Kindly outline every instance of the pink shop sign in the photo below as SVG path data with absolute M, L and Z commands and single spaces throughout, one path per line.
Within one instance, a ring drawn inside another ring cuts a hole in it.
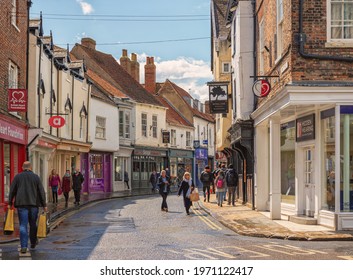
M 14 125 L 8 122 L 1 119 L 0 120 L 0 138 L 3 139 L 22 144 L 26 144 L 26 129 Z

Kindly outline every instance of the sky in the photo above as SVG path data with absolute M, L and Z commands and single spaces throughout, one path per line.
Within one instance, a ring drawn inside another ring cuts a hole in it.
M 164 82 L 167 78 L 187 91 L 195 98 L 204 101 L 208 99 L 208 88 L 206 83 L 212 80 L 212 74 L 210 68 L 210 0 L 205 0 L 72 0 L 32 0 L 31 19 L 38 18 L 42 11 L 44 35 L 49 35 L 52 30 L 54 44 L 65 48 L 69 44 L 71 49 L 75 43 L 79 43 L 81 38 L 88 37 L 93 38 L 97 44 L 96 49 L 103 52 L 112 54 L 118 61 L 122 53 L 122 49 L 127 49 L 129 54 L 136 53 L 140 64 L 140 82 L 144 83 L 144 76 L 143 72 L 146 56 L 154 56 L 157 72 L 157 82 Z

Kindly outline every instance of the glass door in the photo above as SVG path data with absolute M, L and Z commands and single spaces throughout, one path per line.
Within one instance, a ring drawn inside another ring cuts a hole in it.
M 314 173 L 314 150 L 313 146 L 308 148 L 304 149 L 304 183 L 305 191 L 304 189 L 305 199 L 305 215 L 311 217 L 313 217 L 315 212 L 315 199 L 314 201 L 315 195 Z

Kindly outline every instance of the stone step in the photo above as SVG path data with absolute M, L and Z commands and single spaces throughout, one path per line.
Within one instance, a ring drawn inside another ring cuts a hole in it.
M 302 215 L 298 216 L 289 216 L 289 221 L 294 223 L 306 225 L 317 225 L 317 219 L 310 217 Z

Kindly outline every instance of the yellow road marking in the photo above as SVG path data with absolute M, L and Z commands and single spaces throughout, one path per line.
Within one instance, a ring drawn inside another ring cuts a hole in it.
M 222 230 L 222 228 L 220 227 L 202 214 L 199 210 L 193 209 L 194 213 L 197 214 L 200 219 L 212 229 L 217 230 Z

